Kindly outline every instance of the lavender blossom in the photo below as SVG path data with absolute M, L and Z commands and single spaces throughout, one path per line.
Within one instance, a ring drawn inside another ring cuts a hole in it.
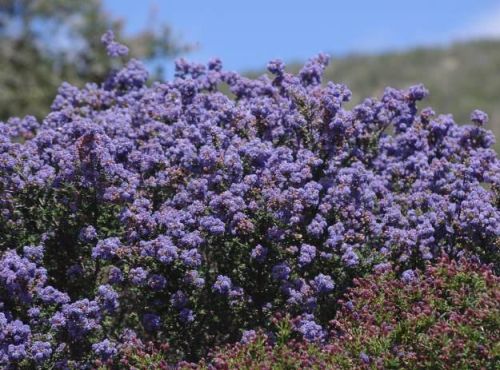
M 226 276 L 220 275 L 217 278 L 215 283 L 213 284 L 212 289 L 216 293 L 224 295 L 228 295 L 230 291 L 232 288 L 232 283 L 230 278 Z

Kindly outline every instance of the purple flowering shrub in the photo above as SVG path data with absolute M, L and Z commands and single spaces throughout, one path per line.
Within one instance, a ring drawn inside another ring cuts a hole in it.
M 500 278 L 488 267 L 462 260 L 458 263 L 447 258 L 442 258 L 434 265 L 428 264 L 426 270 L 408 270 L 399 275 L 389 266 L 367 277 L 355 280 L 354 287 L 349 290 L 336 317 L 332 322 L 329 338 L 322 344 L 299 340 L 292 337 L 290 329 L 298 324 L 284 320 L 279 322 L 277 338 L 261 331 L 245 332 L 241 341 L 235 344 L 216 349 L 208 359 L 196 364 L 183 364 L 184 369 L 296 369 L 303 368 L 338 369 L 494 369 L 500 358 Z
M 29 333 L 11 342 L 2 339 L 1 365 L 47 361 L 57 368 L 85 362 L 97 357 L 107 361 L 116 356 L 130 330 L 142 341 L 168 342 L 177 357 L 195 360 L 215 345 L 237 340 L 243 330 L 269 326 L 275 313 L 285 312 L 302 320 L 300 332 L 313 339 L 323 339 L 326 325 L 337 309 L 336 301 L 352 283 L 353 279 L 391 262 L 405 270 L 423 266 L 445 252 L 453 258 L 467 257 L 499 267 L 500 219 L 500 161 L 492 148 L 494 136 L 483 127 L 488 117 L 478 110 L 471 115 L 472 126 L 457 126 L 450 115 L 436 115 L 429 107 L 419 111 L 416 104 L 428 93 L 421 85 L 401 91 L 388 88 L 380 99 L 368 99 L 351 110 L 342 107 L 352 96 L 346 86 L 332 83 L 321 85 L 321 75 L 329 59 L 322 54 L 308 62 L 297 75 L 288 74 L 280 61 L 269 62 L 270 75 L 253 80 L 223 70 L 220 60 L 211 60 L 207 66 L 178 61 L 174 81 L 148 83 L 148 73 L 139 61 L 130 60 L 101 84 L 90 83 L 80 89 L 64 83 L 53 103 L 51 112 L 41 123 L 30 117 L 0 123 L 0 303 L 7 322 Z M 103 38 L 110 55 L 123 58 L 126 50 L 107 33 Z

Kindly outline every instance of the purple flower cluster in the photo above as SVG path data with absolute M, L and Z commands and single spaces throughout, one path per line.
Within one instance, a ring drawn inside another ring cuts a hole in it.
M 106 339 L 101 342 L 93 344 L 92 346 L 92 350 L 97 354 L 99 358 L 106 360 L 112 357 L 116 356 L 117 352 L 116 345 L 108 340 L 109 339 Z
M 107 285 L 101 285 L 98 289 L 97 295 L 98 301 L 105 310 L 112 313 L 116 311 L 119 306 L 118 298 L 118 294 L 111 286 L 106 284 Z
M 72 340 L 80 340 L 86 335 L 100 328 L 101 316 L 100 307 L 96 301 L 90 301 L 87 299 L 82 299 L 69 304 L 63 305 L 62 309 L 54 314 L 50 319 L 51 326 L 55 331 L 67 333 Z
M 120 242 L 118 238 L 114 237 L 113 238 L 109 238 L 99 241 L 92 251 L 92 257 L 96 259 L 98 258 L 107 260 L 112 258 L 116 253 L 117 250 L 120 246 Z
M 112 57 L 124 56 L 128 54 L 129 50 L 128 47 L 115 41 L 115 37 L 113 31 L 109 30 L 102 36 L 101 40 L 104 44 L 106 47 L 108 55 Z
M 344 84 L 321 83 L 321 75 L 329 60 L 324 54 L 310 60 L 296 76 L 285 71 L 284 63 L 275 60 L 268 65 L 269 74 L 254 80 L 223 70 L 219 60 L 210 61 L 207 66 L 177 61 L 174 81 L 147 84 L 148 74 L 139 61 L 130 60 L 101 84 L 88 84 L 82 89 L 63 83 L 48 115 L 40 124 L 31 117 L 0 122 L 0 279 L 1 309 L 10 320 L 28 320 L 28 310 L 39 309 L 45 314 L 33 320 L 32 332 L 52 335 L 53 344 L 67 343 L 58 358 L 83 351 L 80 341 L 93 340 L 93 351 L 104 359 L 114 355 L 115 331 L 102 323 L 112 323 L 118 329 L 132 329 L 147 337 L 153 333 L 190 353 L 196 352 L 185 330 L 212 331 L 196 344 L 203 349 L 235 331 L 269 319 L 269 313 L 290 309 L 293 314 L 306 315 L 297 329 L 309 340 L 321 339 L 325 315 L 319 315 L 323 308 L 332 306 L 337 287 L 348 286 L 352 277 L 392 261 L 407 271 L 440 256 L 443 251 L 454 257 L 466 256 L 498 264 L 500 162 L 492 147 L 494 136 L 484 128 L 488 115 L 476 110 L 471 117 L 472 125 L 458 126 L 449 115 L 436 115 L 429 107 L 419 111 L 416 105 L 428 92 L 420 85 L 404 90 L 386 89 L 380 99 L 367 99 L 349 111 L 344 105 L 352 95 Z M 1 340 L 0 346 L 9 362 L 31 355 L 21 341 Z M 126 55 L 126 50 L 109 33 L 102 37 L 111 56 Z M 40 361 L 51 356 L 50 348 L 38 342 L 33 360 Z M 11 249 L 26 246 L 23 258 Z M 402 279 L 412 280 L 409 272 Z M 222 93 L 224 85 L 231 94 Z
M 241 343 L 246 344 L 250 343 L 257 337 L 256 332 L 255 330 L 246 330 L 242 333 L 241 342 Z
M 4 366 L 12 362 L 22 361 L 27 356 L 27 352 L 30 345 L 31 333 L 30 327 L 19 320 L 10 320 L 4 313 L 0 313 L 0 338 L 1 342 L 0 349 L 0 364 L 4 365 Z
M 40 364 L 49 359 L 52 353 L 52 346 L 50 342 L 46 341 L 34 340 L 34 336 L 29 325 L 25 324 L 19 320 L 13 320 L 10 314 L 0 313 L 0 365 L 5 366 L 18 363 L 22 361 L 30 361 L 34 364 Z
M 49 359 L 52 353 L 52 348 L 50 342 L 34 341 L 31 347 L 32 355 L 32 356 L 36 363 L 42 363 Z
M 335 287 L 335 285 L 331 277 L 327 275 L 324 275 L 320 273 L 314 278 L 313 285 L 317 292 L 320 293 L 328 293 L 332 291 Z
M 214 283 L 212 288 L 214 292 L 224 295 L 228 295 L 232 288 L 232 283 L 230 278 L 226 276 L 219 275 L 217 278 L 215 283 Z
M 303 337 L 306 341 L 313 342 L 317 342 L 322 340 L 325 336 L 325 332 L 321 326 L 315 322 L 313 316 L 308 313 L 301 318 L 296 327 L 296 330 L 301 333 Z
M 47 272 L 44 268 L 38 267 L 36 263 L 30 261 L 28 258 L 19 256 L 15 251 L 9 250 L 5 252 L 0 260 L 0 282 L 2 290 L 5 291 L 5 297 L 2 297 L 2 301 L 7 299 L 13 302 L 17 302 L 21 304 L 28 304 L 32 302 L 35 297 L 37 292 L 45 297 L 50 293 L 45 291 L 45 284 L 47 280 Z

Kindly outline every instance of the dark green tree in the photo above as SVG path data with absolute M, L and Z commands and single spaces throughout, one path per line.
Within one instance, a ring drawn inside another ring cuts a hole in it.
M 106 76 L 112 64 L 100 42 L 101 35 L 108 29 L 112 29 L 118 41 L 125 43 L 129 47 L 131 56 L 150 62 L 173 57 L 191 49 L 191 45 L 182 43 L 172 30 L 169 25 L 150 22 L 148 28 L 131 36 L 123 34 L 124 22 L 105 12 L 101 0 L 0 0 L 0 121 L 12 116 L 23 116 L 27 114 L 43 117 L 47 112 L 61 82 L 66 81 L 80 86 L 86 82 L 99 82 Z M 161 70 L 157 68 L 156 73 L 161 74 Z

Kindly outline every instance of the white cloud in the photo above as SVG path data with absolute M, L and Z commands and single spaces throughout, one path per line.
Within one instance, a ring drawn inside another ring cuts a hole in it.
M 500 5 L 494 8 L 487 11 L 472 19 L 472 21 L 467 24 L 463 27 L 455 32 L 454 35 L 457 38 L 461 39 L 484 38 L 495 38 L 500 37 Z

